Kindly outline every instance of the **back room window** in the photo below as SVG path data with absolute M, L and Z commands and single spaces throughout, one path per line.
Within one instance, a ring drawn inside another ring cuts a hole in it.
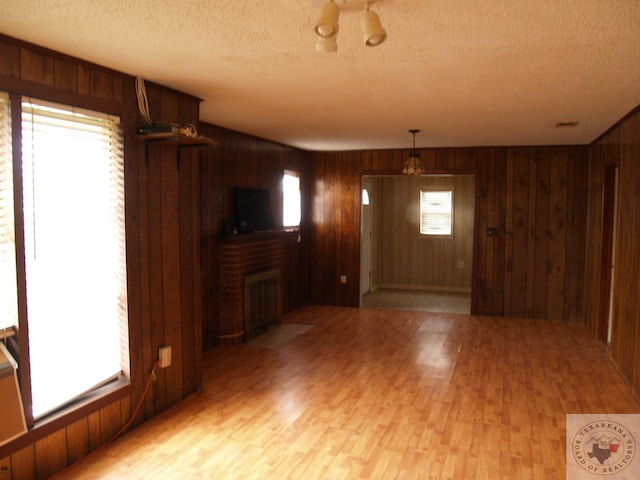
M 419 226 L 421 235 L 432 236 L 449 237 L 453 236 L 453 187 L 442 188 L 442 186 L 434 189 L 424 188 L 420 189 L 420 217 Z

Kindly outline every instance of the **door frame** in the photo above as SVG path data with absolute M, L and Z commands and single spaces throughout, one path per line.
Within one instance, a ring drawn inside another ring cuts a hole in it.
M 612 304 L 614 286 L 615 248 L 617 214 L 618 204 L 617 200 L 618 192 L 618 164 L 612 164 L 604 168 L 602 195 L 601 253 L 600 264 L 598 314 L 596 320 L 596 338 L 607 345 L 611 342 Z
M 372 222 L 372 207 L 371 203 L 375 199 L 372 191 L 373 183 L 370 179 L 365 178 L 361 178 L 360 195 L 360 209 L 361 213 L 360 222 L 360 285 L 359 289 L 360 305 L 362 304 L 362 296 L 371 292 L 371 273 L 372 251 L 372 231 L 373 227 Z M 369 204 L 364 206 L 363 199 L 363 192 L 366 188 L 369 196 Z
M 478 203 L 478 172 L 475 170 L 466 170 L 462 169 L 453 171 L 445 170 L 440 170 L 427 173 L 426 176 L 433 175 L 444 176 L 449 175 L 453 176 L 462 175 L 468 175 L 473 177 L 473 227 L 471 260 L 471 294 L 470 315 L 476 315 L 476 280 L 477 262 L 478 234 L 477 230 L 479 225 Z M 360 188 L 358 195 L 360 210 L 360 221 L 359 255 L 362 264 L 362 244 L 363 240 L 362 233 L 363 215 L 362 204 L 362 190 L 364 183 L 374 177 L 403 177 L 406 175 L 398 174 L 387 174 L 379 172 L 371 173 L 362 173 L 360 176 Z M 372 219 L 371 226 L 373 232 L 373 217 L 375 213 L 374 204 L 376 200 L 373 195 L 370 198 L 370 206 L 369 208 Z M 362 307 L 362 279 L 360 275 L 358 289 L 359 295 L 359 307 Z M 360 268 L 360 274 L 361 276 L 363 268 L 361 263 Z M 370 276 L 370 289 L 372 285 Z M 373 241 L 371 238 L 371 243 L 373 247 Z M 370 254 L 374 253 L 372 248 Z M 370 258 L 370 267 L 372 262 Z

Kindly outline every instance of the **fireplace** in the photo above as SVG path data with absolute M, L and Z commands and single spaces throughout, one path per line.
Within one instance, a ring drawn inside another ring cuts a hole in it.
M 244 337 L 245 341 L 262 333 L 270 326 L 278 322 L 280 317 L 279 292 L 279 283 L 280 273 L 278 269 L 272 269 L 265 271 L 256 273 L 245 276 L 244 287 Z
M 245 235 L 235 235 L 221 243 L 219 252 L 220 272 L 219 343 L 237 344 L 260 333 L 270 325 L 279 321 L 282 311 L 282 262 L 284 245 L 282 236 L 274 233 L 257 233 Z

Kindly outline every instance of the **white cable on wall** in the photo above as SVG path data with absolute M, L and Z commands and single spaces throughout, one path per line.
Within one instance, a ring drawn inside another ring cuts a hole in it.
M 144 122 L 148 125 L 152 125 L 153 123 L 149 113 L 148 101 L 146 92 L 146 88 L 144 83 L 144 79 L 139 75 L 136 79 L 136 91 L 138 103 L 138 108 Z

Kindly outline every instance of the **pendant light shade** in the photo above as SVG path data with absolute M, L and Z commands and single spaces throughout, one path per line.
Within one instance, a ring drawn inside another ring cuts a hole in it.
M 323 38 L 327 38 L 335 36 L 338 32 L 339 28 L 339 22 L 340 8 L 333 0 L 329 0 L 323 5 L 320 16 L 315 26 L 315 31 L 317 35 Z
M 421 131 L 419 130 L 413 129 L 408 131 L 413 134 L 413 149 L 409 157 L 404 164 L 402 171 L 403 174 L 408 175 L 420 175 L 426 173 L 426 170 L 424 166 L 421 161 L 419 153 L 415 150 L 415 134 Z
M 362 15 L 361 20 L 361 24 L 365 45 L 370 46 L 375 46 L 379 45 L 385 41 L 387 37 L 386 32 L 382 26 L 379 17 L 375 12 L 369 11 L 368 2 L 366 5 L 366 9 Z

